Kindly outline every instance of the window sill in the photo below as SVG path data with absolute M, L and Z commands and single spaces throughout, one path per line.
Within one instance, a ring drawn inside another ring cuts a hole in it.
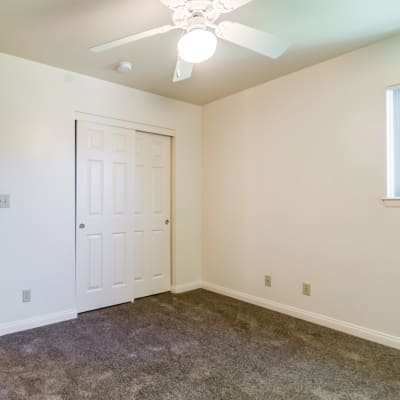
M 385 207 L 390 207 L 388 208 L 396 207 L 400 207 L 400 198 L 383 198 L 382 201 Z

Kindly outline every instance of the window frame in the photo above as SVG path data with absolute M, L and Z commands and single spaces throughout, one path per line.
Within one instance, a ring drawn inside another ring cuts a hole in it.
M 382 199 L 386 207 L 400 207 L 400 192 L 396 197 L 396 185 L 400 185 L 400 183 L 395 181 L 396 178 L 395 173 L 396 163 L 400 163 L 400 146 L 396 153 L 395 143 L 400 143 L 400 123 L 398 128 L 398 132 L 396 132 L 395 122 L 396 114 L 395 116 L 394 95 L 395 91 L 398 90 L 400 100 L 400 85 L 394 85 L 386 89 L 386 197 Z M 398 117 L 400 121 L 400 106 L 399 109 L 399 115 Z M 398 139 L 395 135 L 399 135 Z M 400 174 L 398 178 L 400 180 Z

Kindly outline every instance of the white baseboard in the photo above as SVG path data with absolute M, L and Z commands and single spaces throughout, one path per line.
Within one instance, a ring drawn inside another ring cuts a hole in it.
M 18 332 L 35 328 L 65 321 L 77 318 L 77 312 L 75 309 L 71 309 L 55 313 L 47 314 L 21 320 L 0 324 L 0 336 Z
M 175 294 L 183 293 L 186 292 L 202 288 L 202 282 L 200 281 L 196 281 L 186 284 L 180 285 L 176 285 L 171 287 L 171 292 Z
M 400 350 L 400 337 L 391 335 L 381 332 L 336 319 L 320 314 L 315 313 L 295 307 L 279 303 L 211 283 L 207 282 L 196 281 L 191 283 L 173 286 L 171 292 L 177 294 L 182 293 L 201 288 L 259 306 L 304 320 L 374 342 L 391 347 L 395 348 Z M 0 336 L 61 322 L 77 318 L 77 310 L 72 309 L 63 311 L 11 322 L 0 324 Z
M 364 339 L 387 346 L 395 348 L 400 350 L 400 337 L 391 335 L 336 319 L 320 314 L 314 313 L 309 311 L 279 303 L 238 291 L 207 282 L 203 282 L 203 288 L 210 291 L 240 300 L 249 303 L 298 318 L 310 322 L 342 332 Z

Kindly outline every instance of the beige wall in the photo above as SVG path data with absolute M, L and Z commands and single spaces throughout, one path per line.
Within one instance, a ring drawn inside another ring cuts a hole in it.
M 11 209 L 0 209 L 0 334 L 73 316 L 75 306 L 75 144 L 74 121 L 76 111 L 176 129 L 175 146 L 175 173 L 176 225 L 175 240 L 176 286 L 190 284 L 201 279 L 201 108 L 188 104 L 9 56 L 0 53 L 0 193 L 11 194 Z M 32 303 L 22 304 L 22 289 L 32 288 Z
M 400 209 L 386 209 L 380 200 L 385 194 L 385 88 L 400 83 L 400 38 L 395 38 L 304 70 L 207 105 L 203 113 L 203 279 L 209 286 L 270 301 L 288 310 L 306 311 L 304 315 L 317 314 L 366 328 L 400 337 Z M 311 282 L 312 297 L 302 297 L 302 282 Z M 272 274 L 273 285 L 271 289 L 264 288 L 264 274 Z
M 47 322 L 46 317 L 74 311 L 74 111 L 80 111 L 176 129 L 176 284 L 184 288 L 200 281 L 202 263 L 204 283 L 243 294 L 291 309 L 314 313 L 398 337 L 400 333 L 398 309 L 400 302 L 400 209 L 385 209 L 379 200 L 385 194 L 385 88 L 400 82 L 400 41 L 398 37 L 213 103 L 204 108 L 203 161 L 201 157 L 201 108 L 191 105 L 0 54 L 0 193 L 11 193 L 12 207 L 0 212 L 0 318 L 0 334 L 28 319 Z M 21 304 L 21 289 L 32 288 L 33 303 Z M 304 280 L 312 283 L 312 297 L 301 296 L 301 284 Z M 264 274 L 272 274 L 273 286 L 267 290 L 262 283 Z M 203 189 L 203 239 L 201 235 L 201 195 Z M 203 164 L 203 188 L 201 182 Z

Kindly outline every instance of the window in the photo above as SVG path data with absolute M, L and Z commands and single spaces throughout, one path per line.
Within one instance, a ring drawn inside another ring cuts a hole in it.
M 400 86 L 396 86 L 388 89 L 387 92 L 387 198 L 392 199 L 400 199 Z

